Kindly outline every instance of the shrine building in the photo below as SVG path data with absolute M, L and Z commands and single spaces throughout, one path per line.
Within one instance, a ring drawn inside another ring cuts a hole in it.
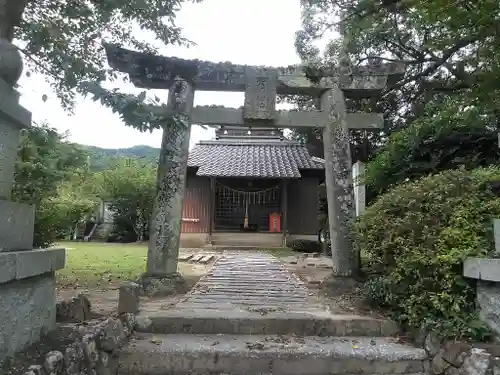
M 219 245 L 262 246 L 282 246 L 291 240 L 300 238 L 317 239 L 319 227 L 318 216 L 319 212 L 318 189 L 320 183 L 324 181 L 324 164 L 322 160 L 311 157 L 306 147 L 298 142 L 285 139 L 282 131 L 272 128 L 254 127 L 250 128 L 223 126 L 216 130 L 216 140 L 199 142 L 189 153 L 186 188 L 181 228 L 181 247 L 198 247 L 208 244 Z

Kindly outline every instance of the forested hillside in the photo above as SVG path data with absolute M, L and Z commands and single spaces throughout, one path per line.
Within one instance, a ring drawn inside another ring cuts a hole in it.
M 95 171 L 99 171 L 103 170 L 118 159 L 125 158 L 130 158 L 139 159 L 148 164 L 156 164 L 159 156 L 159 149 L 144 145 L 133 146 L 129 148 L 113 149 L 101 148 L 93 146 L 81 145 L 79 146 L 89 155 L 91 170 Z

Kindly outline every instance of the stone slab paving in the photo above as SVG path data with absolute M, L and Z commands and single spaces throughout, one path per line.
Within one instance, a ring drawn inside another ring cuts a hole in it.
M 225 251 L 216 261 L 212 270 L 200 280 L 188 295 L 176 305 L 176 309 L 215 309 L 219 310 L 242 309 L 262 309 L 270 311 L 295 311 L 314 310 L 320 308 L 319 300 L 310 292 L 304 283 L 284 266 L 279 259 L 267 253 L 255 252 Z
M 195 263 L 204 264 L 208 264 L 213 262 L 217 260 L 218 256 L 218 254 L 209 253 L 205 252 L 200 252 L 198 253 L 185 253 L 180 255 L 179 257 L 179 261 L 182 262 Z

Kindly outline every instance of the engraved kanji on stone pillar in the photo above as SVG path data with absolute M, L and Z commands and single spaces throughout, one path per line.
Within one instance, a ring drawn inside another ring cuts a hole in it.
M 275 116 L 276 97 L 277 85 L 277 71 L 274 69 L 257 69 L 253 67 L 247 67 L 245 73 L 245 90 L 244 113 L 245 120 L 273 120 Z
M 325 162 L 326 189 L 328 205 L 328 212 L 334 276 L 351 276 L 357 267 L 353 257 L 352 240 L 349 228 L 350 221 L 354 216 L 354 197 L 352 173 L 352 164 L 349 137 L 349 132 L 346 119 L 347 115 L 344 96 L 342 90 L 338 87 L 334 87 L 325 92 L 321 98 L 321 107 L 324 112 L 328 124 L 323 130 L 323 135 Z
M 152 215 L 146 275 L 151 277 L 167 277 L 171 275 L 175 275 L 177 271 L 182 210 L 185 190 L 185 181 L 189 146 L 190 128 L 188 121 L 193 104 L 194 95 L 193 86 L 188 82 L 178 79 L 169 90 L 168 106 L 172 109 L 179 121 L 184 121 L 185 125 L 171 121 L 164 125 L 157 179 L 157 190 Z
M 351 154 L 349 136 L 348 114 L 346 109 L 345 96 L 358 99 L 379 95 L 381 91 L 387 84 L 389 76 L 398 77 L 401 70 L 401 65 L 375 64 L 364 67 L 356 67 L 357 75 L 353 75 L 353 68 L 347 55 L 343 54 L 339 62 L 338 73 L 338 83 L 331 76 L 324 85 L 331 87 L 321 95 L 321 108 L 324 114 L 326 126 L 323 130 L 323 137 L 325 157 L 325 173 L 327 192 L 329 224 L 332 250 L 333 272 L 334 276 L 351 276 L 359 270 L 359 254 L 355 253 L 350 225 L 355 217 L 355 212 Z

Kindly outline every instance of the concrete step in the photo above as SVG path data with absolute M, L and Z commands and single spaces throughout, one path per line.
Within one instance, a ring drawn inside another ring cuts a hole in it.
M 322 309 L 290 312 L 283 312 L 278 309 L 266 308 L 261 305 L 254 307 L 250 306 L 247 311 L 236 310 L 230 303 L 225 311 L 220 304 L 213 305 L 213 309 L 202 308 L 198 309 L 191 308 L 196 305 L 191 303 L 189 309 L 183 309 L 180 304 L 178 309 L 142 311 L 137 318 L 138 322 L 137 327 L 137 332 L 165 334 L 169 333 L 222 334 L 244 335 L 249 334 L 269 334 L 273 335 L 286 334 L 295 334 L 301 336 L 367 336 L 372 337 L 395 336 L 399 331 L 398 326 L 390 320 L 352 315 L 332 315 Z
M 270 246 L 254 245 L 218 245 L 213 244 L 209 245 L 205 245 L 203 248 L 207 250 L 220 251 L 246 251 L 250 252 L 254 251 L 271 250 L 279 251 L 280 250 L 286 249 L 282 244 Z
M 216 232 L 212 234 L 212 244 L 216 246 L 227 246 L 232 248 L 237 247 L 243 247 L 247 246 L 259 248 L 274 247 L 281 247 L 283 242 L 283 237 L 282 233 L 260 233 Z
M 428 372 L 427 356 L 424 350 L 396 342 L 395 339 L 387 338 L 347 337 L 349 338 L 247 335 L 240 336 L 226 335 L 200 335 L 170 334 L 164 335 L 136 334 L 127 346 L 123 348 L 119 354 L 119 375 L 205 375 L 214 374 L 255 375 L 259 374 L 290 375 L 383 374 L 420 374 Z

